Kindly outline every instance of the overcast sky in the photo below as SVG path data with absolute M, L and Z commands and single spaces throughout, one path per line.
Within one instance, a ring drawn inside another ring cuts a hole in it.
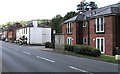
M 20 21 L 26 21 L 34 19 L 52 19 L 55 15 L 59 14 L 63 16 L 68 12 L 72 11 L 76 11 L 77 7 L 76 5 L 80 3 L 81 0 L 0 0 L 0 24 L 5 24 L 7 22 L 11 22 L 15 21 L 13 22 Z M 120 0 L 86 0 L 87 2 L 94 1 L 95 1 L 99 8 L 100 7 L 101 7 L 113 4 L 118 3 Z

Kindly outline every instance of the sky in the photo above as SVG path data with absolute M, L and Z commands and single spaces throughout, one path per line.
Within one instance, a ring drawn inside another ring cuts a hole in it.
M 60 14 L 62 16 L 63 16 L 68 12 L 72 11 L 76 11 L 77 13 L 77 5 L 83 0 L 0 0 L 0 24 L 4 24 L 8 22 L 27 21 L 35 19 L 51 19 L 57 15 Z M 88 2 L 93 1 L 99 6 L 97 7 L 102 7 L 113 4 L 118 3 L 120 0 L 85 0 Z

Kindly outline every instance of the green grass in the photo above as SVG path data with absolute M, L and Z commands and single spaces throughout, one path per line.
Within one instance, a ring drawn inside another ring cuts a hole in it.
M 92 59 L 105 61 L 117 63 L 120 63 L 120 60 L 115 60 L 115 57 L 113 56 L 108 56 L 102 55 L 98 57 L 87 56 L 85 55 L 77 54 L 73 52 L 66 52 L 62 53 L 65 54 L 75 56 L 79 56 L 80 57 Z

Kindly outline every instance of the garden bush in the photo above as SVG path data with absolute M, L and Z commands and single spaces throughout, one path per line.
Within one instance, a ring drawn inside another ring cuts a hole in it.
M 98 57 L 102 54 L 101 53 L 100 50 L 97 49 L 93 49 L 92 52 L 91 56 Z
M 66 43 L 65 48 L 65 50 L 68 51 L 73 51 L 73 49 L 74 45 L 67 45 Z
M 65 45 L 65 50 L 68 51 L 72 51 L 78 54 L 87 55 L 97 57 L 101 55 L 101 54 L 100 50 L 97 49 L 89 46 L 81 45 Z
M 46 42 L 45 45 L 46 48 L 52 48 L 52 43 L 50 42 Z
M 73 49 L 75 50 L 73 50 L 74 52 L 79 54 L 81 52 L 81 48 L 80 45 L 74 45 Z

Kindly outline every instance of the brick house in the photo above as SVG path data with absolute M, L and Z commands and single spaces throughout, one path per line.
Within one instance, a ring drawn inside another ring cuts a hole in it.
M 119 30 L 120 26 L 120 3 L 116 3 L 118 4 L 115 4 L 104 7 L 93 10 L 88 11 L 84 13 L 78 15 L 63 22 L 62 29 L 62 33 L 65 34 L 65 43 L 68 44 L 73 44 L 73 45 L 75 44 L 90 45 L 90 46 L 98 48 L 101 52 L 101 53 L 109 55 L 113 55 L 115 48 L 118 47 L 120 48 L 120 28 Z
M 6 28 L 7 33 L 7 37 L 6 37 L 8 41 L 12 41 L 11 40 L 13 41 L 16 40 L 16 30 L 22 27 L 20 24 L 21 23 L 15 23 L 15 24 L 11 26 L 7 29 Z

